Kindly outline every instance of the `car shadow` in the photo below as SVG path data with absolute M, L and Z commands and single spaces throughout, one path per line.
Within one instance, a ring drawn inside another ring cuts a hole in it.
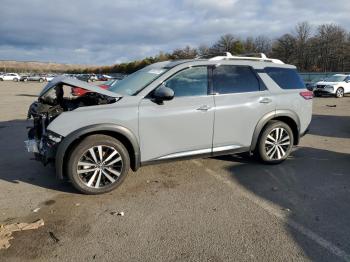
M 223 161 L 230 161 L 239 162 L 226 167 L 232 179 L 257 196 L 280 206 L 282 210 L 287 210 L 287 219 L 297 223 L 312 231 L 324 239 L 332 243 L 349 254 L 350 250 L 350 154 L 346 154 L 306 147 L 301 147 L 294 151 L 291 158 L 278 165 L 268 165 L 240 156 L 233 156 L 217 158 Z M 315 243 L 289 226 L 290 222 L 285 224 L 286 228 L 306 255 L 314 261 L 334 261 L 339 258 L 333 256 Z
M 312 122 L 310 126 L 309 133 L 314 135 L 321 136 L 329 137 L 346 138 L 350 138 L 350 116 L 345 116 L 325 115 L 321 115 L 315 114 L 312 118 Z
M 56 190 L 63 192 L 78 193 L 69 184 L 67 181 L 58 180 L 55 176 L 55 171 L 53 166 L 46 166 L 35 160 L 33 155 L 27 152 L 23 142 L 27 139 L 27 127 L 32 125 L 32 121 L 22 120 L 13 120 L 11 121 L 6 121 L 0 122 L 0 156 L 1 154 L 0 163 L 0 179 L 13 183 L 26 183 L 45 188 Z

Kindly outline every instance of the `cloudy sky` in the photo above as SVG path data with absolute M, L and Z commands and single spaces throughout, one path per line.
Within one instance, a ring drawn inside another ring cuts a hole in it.
M 0 60 L 43 61 L 49 61 L 65 63 L 93 64 L 104 65 L 128 61 L 156 54 L 160 51 L 169 51 L 186 45 L 197 46 L 202 43 L 210 45 L 222 34 L 229 33 L 242 37 L 264 34 L 273 38 L 292 30 L 297 22 L 308 21 L 313 25 L 324 23 L 337 23 L 350 31 L 350 0 L 344 0 L 190 0 L 57 0 L 53 1 L 43 0 L 1 0 L 0 17 Z

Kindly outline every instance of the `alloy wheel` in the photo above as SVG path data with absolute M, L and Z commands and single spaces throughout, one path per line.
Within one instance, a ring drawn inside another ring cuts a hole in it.
M 77 166 L 77 173 L 82 182 L 87 186 L 93 188 L 102 188 L 110 185 L 116 182 L 119 178 L 122 172 L 123 165 L 123 161 L 121 156 L 119 152 L 114 148 L 110 146 L 102 145 L 97 145 L 99 146 L 94 146 L 85 151 L 79 160 Z
M 342 88 L 338 88 L 336 92 L 338 93 L 336 93 L 337 97 L 343 97 L 344 93 L 343 89 Z
M 271 131 L 267 136 L 265 140 L 265 152 L 269 159 L 274 160 L 279 160 L 285 157 L 291 145 L 291 140 L 289 134 L 284 128 L 278 127 L 271 130 Z

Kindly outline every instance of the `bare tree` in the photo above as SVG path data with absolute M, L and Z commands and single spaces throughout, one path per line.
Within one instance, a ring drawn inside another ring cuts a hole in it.
M 312 33 L 312 29 L 309 23 L 307 22 L 301 22 L 303 23 L 298 23 L 295 28 L 295 51 L 296 63 L 300 70 L 306 70 L 309 68 L 310 64 L 310 38 Z
M 196 49 L 194 48 L 189 47 L 191 46 L 186 46 L 185 48 L 179 49 L 175 49 L 170 56 L 173 59 L 191 59 L 195 58 L 198 54 Z
M 323 71 L 339 71 L 337 70 L 345 71 L 345 52 L 347 51 L 349 43 L 347 38 L 347 34 L 345 30 L 341 27 L 337 25 L 333 24 L 323 24 L 318 27 L 315 42 L 318 48 L 318 64 Z
M 241 41 L 231 34 L 227 34 L 222 36 L 221 36 L 219 40 L 213 45 L 211 49 L 211 53 L 217 54 L 221 54 L 225 52 L 230 52 L 233 54 L 239 54 L 243 52 L 243 45 L 241 42 Z
M 210 49 L 207 45 L 203 44 L 202 44 L 198 47 L 197 52 L 200 57 L 209 57 L 210 55 Z
M 295 37 L 290 34 L 285 34 L 274 42 L 272 49 L 272 55 L 274 58 L 278 58 L 287 63 L 293 63 L 294 57 L 294 51 L 296 46 L 296 42 Z

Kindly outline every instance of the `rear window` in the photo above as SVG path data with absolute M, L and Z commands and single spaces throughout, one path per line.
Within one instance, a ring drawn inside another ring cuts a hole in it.
M 306 89 L 305 85 L 303 81 L 300 77 L 295 69 L 284 68 L 268 67 L 266 69 L 265 67 L 265 72 L 283 89 Z

